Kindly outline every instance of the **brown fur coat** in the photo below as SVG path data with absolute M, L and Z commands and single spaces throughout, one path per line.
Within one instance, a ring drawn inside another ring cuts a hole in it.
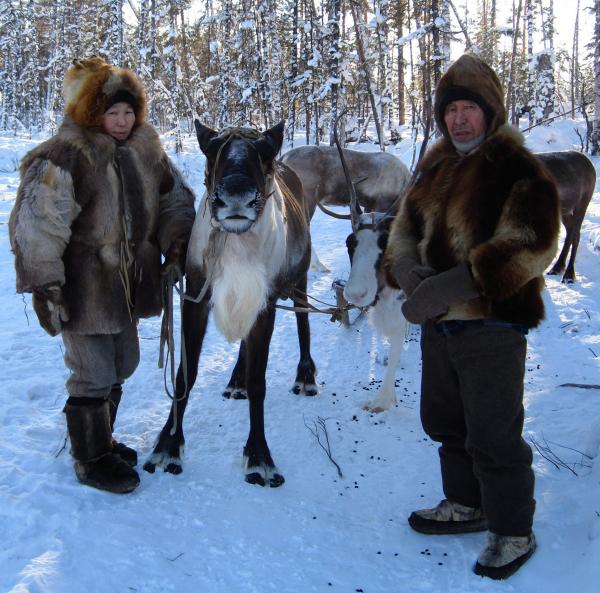
M 488 137 L 477 150 L 466 156 L 459 155 L 449 140 L 444 138 L 428 151 L 420 166 L 416 184 L 403 202 L 392 227 L 385 256 L 385 265 L 389 270 L 397 258 L 409 256 L 441 272 L 461 263 L 468 262 L 482 297 L 451 307 L 444 319 L 465 319 L 492 318 L 521 323 L 529 327 L 535 327 L 545 315 L 541 294 L 544 284 L 542 274 L 555 255 L 559 227 L 559 202 L 555 187 L 542 166 L 523 145 L 522 135 L 505 124 Z
M 15 255 L 18 292 L 28 292 L 53 284 L 61 285 L 71 318 L 64 326 L 64 330 L 88 334 L 120 332 L 130 320 L 159 314 L 161 310 L 160 281 L 161 252 L 165 254 L 173 240 L 180 237 L 189 238 L 194 218 L 194 196 L 162 149 L 158 136 L 152 127 L 142 122 L 127 140 L 121 144 L 108 135 L 76 124 L 67 115 L 58 133 L 26 155 L 21 164 L 21 182 L 9 223 L 11 245 Z M 130 283 L 129 304 L 124 287 L 124 278 Z M 128 272 L 123 275 L 123 264 Z
M 444 136 L 426 154 L 418 168 L 415 185 L 404 200 L 392 227 L 383 265 L 389 272 L 398 258 L 408 256 L 442 272 L 460 263 L 468 263 L 481 297 L 452 306 L 443 319 L 470 319 L 493 318 L 535 327 L 545 315 L 541 294 L 544 284 L 542 274 L 554 257 L 560 224 L 559 200 L 555 186 L 542 164 L 523 146 L 523 138 L 519 132 L 507 125 L 501 85 L 494 71 L 478 57 L 465 53 L 450 67 L 438 84 L 434 108 L 437 125 Z M 453 145 L 443 120 L 442 105 L 452 96 L 459 96 L 463 89 L 478 96 L 492 114 L 483 143 L 467 155 L 460 154 Z M 388 273 L 389 281 L 394 282 L 393 275 Z

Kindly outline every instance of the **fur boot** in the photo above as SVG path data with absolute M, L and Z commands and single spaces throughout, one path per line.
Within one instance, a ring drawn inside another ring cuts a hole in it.
M 534 552 L 536 548 L 535 538 L 533 533 L 527 536 L 502 536 L 490 531 L 486 544 L 477 561 L 474 568 L 475 574 L 498 580 L 506 579 L 516 572 L 530 557 Z
M 434 535 L 467 533 L 487 530 L 486 520 L 482 509 L 470 507 L 444 499 L 434 508 L 415 511 L 409 516 L 408 523 L 413 529 L 421 533 Z
M 138 459 L 137 452 L 123 443 L 119 442 L 113 437 L 112 440 L 112 452 L 118 455 L 132 467 L 136 467 Z M 114 430 L 114 426 L 118 409 L 122 394 L 122 385 L 114 385 L 112 388 L 108 398 L 110 414 L 110 421 L 111 435 Z
M 136 471 L 118 456 L 112 452 L 112 435 L 110 425 L 109 403 L 105 400 L 97 400 L 86 398 L 69 398 L 65 407 L 68 431 L 71 442 L 71 453 L 75 460 L 74 468 L 78 480 L 85 485 L 115 493 L 127 493 L 133 491 L 139 484 L 139 477 Z

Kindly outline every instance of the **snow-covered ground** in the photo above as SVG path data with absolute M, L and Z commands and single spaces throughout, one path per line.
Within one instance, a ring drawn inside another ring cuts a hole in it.
M 294 314 L 279 310 L 269 358 L 265 429 L 273 457 L 287 482 L 279 489 L 246 485 L 239 464 L 248 429 L 247 403 L 221 398 L 237 353 L 210 324 L 199 373 L 185 420 L 186 452 L 182 475 L 140 473 L 141 487 L 129 496 L 112 495 L 81 486 L 74 477 L 63 416 L 65 371 L 60 338 L 51 339 L 39 328 L 28 296 L 16 295 L 13 263 L 6 228 L 18 184 L 17 163 L 26 151 L 41 141 L 0 136 L 0 515 L 0 593 L 310 593 L 474 593 L 499 591 L 521 593 L 592 593 L 600 590 L 600 390 L 560 386 L 566 383 L 600 384 L 600 193 L 596 193 L 584 221 L 577 263 L 578 282 L 567 286 L 550 276 L 546 284 L 547 321 L 530 335 L 526 383 L 526 437 L 534 448 L 537 509 L 534 527 L 540 547 L 530 561 L 506 583 L 476 577 L 471 570 L 486 534 L 434 537 L 412 532 L 405 520 L 412 510 L 435 504 L 442 498 L 436 445 L 422 433 L 418 410 L 420 366 L 417 327 L 411 331 L 397 376 L 398 407 L 379 416 L 363 411 L 360 405 L 372 396 L 384 372 L 385 345 L 362 318 L 348 329 L 330 321 L 327 315 L 312 315 L 312 354 L 318 366 L 319 396 L 311 398 L 290 394 L 298 355 Z M 125 389 L 115 434 L 138 450 L 142 461 L 148 456 L 171 404 L 164 392 L 162 371 L 157 368 L 160 321 L 156 318 L 140 323 L 142 362 Z M 312 225 L 314 245 L 330 273 L 310 273 L 308 292 L 324 301 L 333 302 L 332 281 L 348 276 L 349 266 L 344 242 L 350 225 L 317 212 Z M 532 131 L 527 141 L 534 151 L 577 149 L 576 122 L 565 121 Z M 192 137 L 176 160 L 198 193 L 202 192 L 203 160 Z M 333 457 L 344 474 L 341 478 L 312 433 L 320 424 L 326 426 Z M 413 146 L 407 141 L 389 149 L 409 165 Z

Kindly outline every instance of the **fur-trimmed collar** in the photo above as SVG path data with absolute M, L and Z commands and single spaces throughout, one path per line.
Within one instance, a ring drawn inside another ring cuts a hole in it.
M 422 161 L 419 165 L 419 170 L 423 172 L 430 170 L 436 166 L 442 161 L 448 159 L 456 159 L 467 158 L 473 155 L 480 154 L 484 155 L 489 160 L 494 161 L 501 160 L 510 154 L 514 152 L 515 148 L 520 148 L 524 146 L 525 139 L 519 130 L 508 124 L 503 124 L 492 134 L 485 139 L 478 148 L 474 150 L 467 155 L 461 155 L 454 146 L 450 140 L 445 137 L 440 138 L 426 153 Z

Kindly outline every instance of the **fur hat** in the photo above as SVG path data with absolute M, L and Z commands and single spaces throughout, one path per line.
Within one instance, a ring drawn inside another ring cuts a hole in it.
M 63 86 L 63 92 L 65 103 L 65 114 L 70 116 L 76 124 L 84 128 L 93 129 L 102 129 L 102 116 L 109 107 L 120 101 L 125 101 L 131 105 L 136 115 L 134 129 L 146 121 L 147 100 L 141 81 L 131 70 L 110 65 L 103 58 L 96 56 L 81 60 L 74 60 L 65 75 Z
M 495 72 L 480 58 L 471 54 L 464 54 L 454 62 L 440 80 L 437 86 L 434 107 L 434 113 L 438 127 L 447 138 L 448 134 L 444 120 L 445 109 L 450 102 L 457 100 L 468 100 L 477 103 L 483 110 L 486 118 L 488 135 L 506 122 L 507 117 L 502 86 Z

